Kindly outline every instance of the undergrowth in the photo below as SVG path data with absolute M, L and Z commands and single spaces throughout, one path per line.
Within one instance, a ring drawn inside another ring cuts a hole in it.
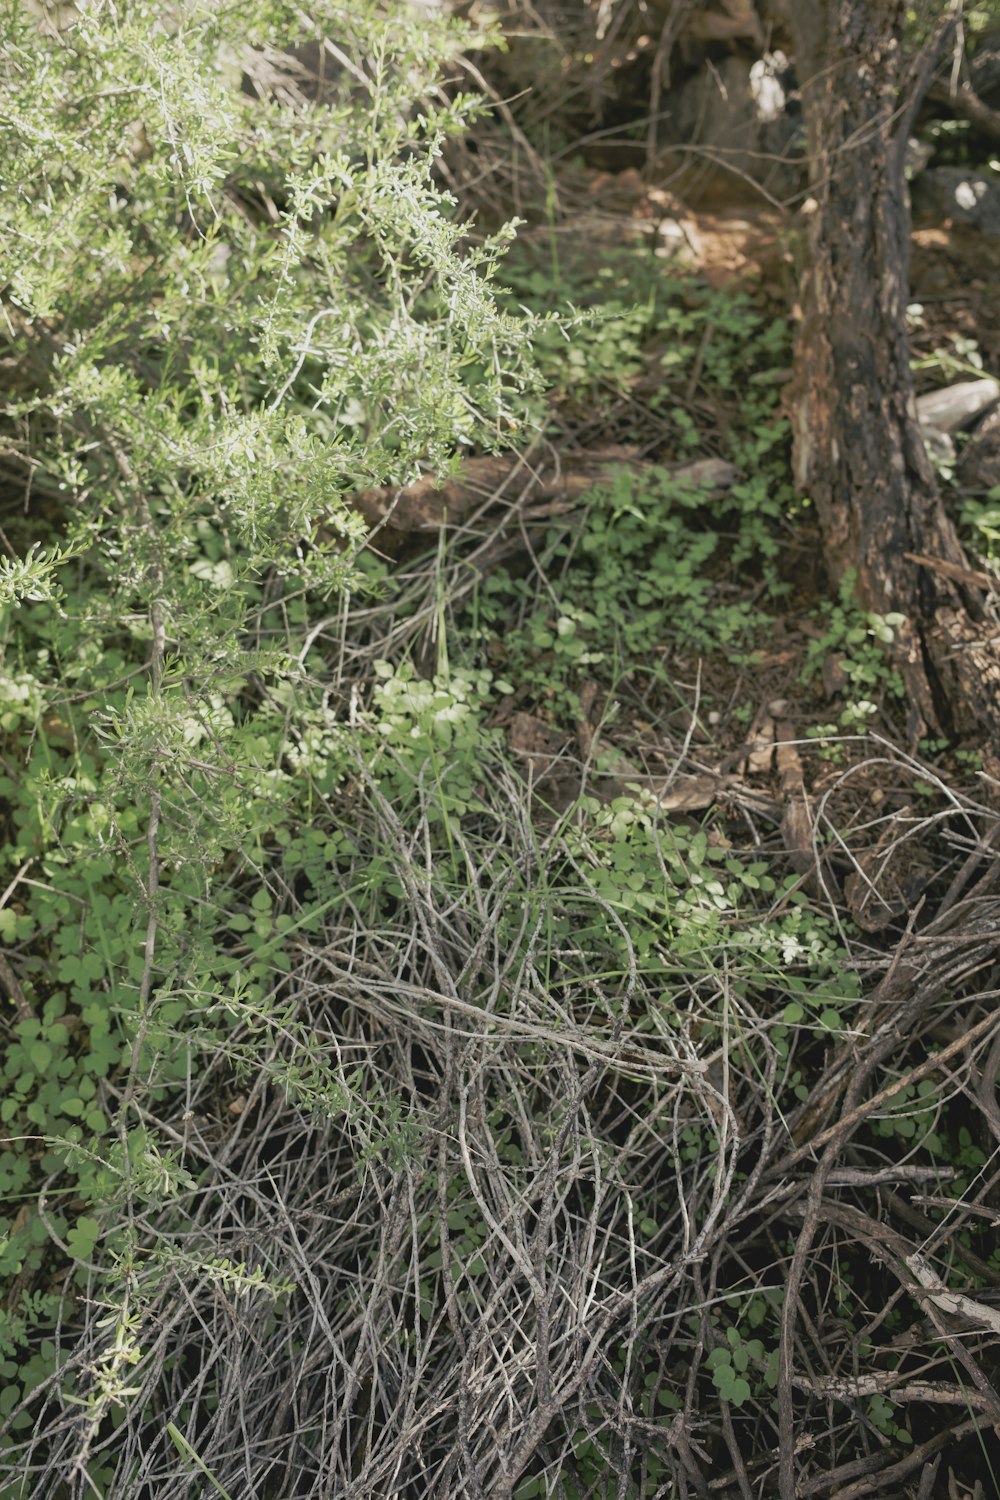
M 635 259 L 601 274 L 590 321 L 544 315 L 577 301 L 573 270 L 499 272 L 506 237 L 473 248 L 431 169 L 443 144 L 480 106 L 436 89 L 440 66 L 469 33 L 331 3 L 311 22 L 276 0 L 252 20 L 210 7 L 85 9 L 57 21 L 15 4 L 3 19 L 10 97 L 5 168 L 17 201 L 5 254 L 3 666 L 0 682 L 4 1034 L 0 1198 L 1 1500 L 110 1500 L 188 1492 L 269 1496 L 661 1497 L 694 1473 L 774 1452 L 784 1399 L 832 1462 L 863 1428 L 866 1451 L 902 1452 L 913 1434 L 893 1387 L 911 1376 L 869 1247 L 838 1222 L 804 1268 L 798 1214 L 824 1140 L 811 1115 L 877 1042 L 862 994 L 896 969 L 831 896 L 848 871 L 873 880 L 864 839 L 940 838 L 941 946 L 925 948 L 926 1032 L 895 1035 L 891 1090 L 857 1126 L 850 1161 L 821 1160 L 863 1204 L 864 1174 L 935 1189 L 926 1252 L 948 1282 L 974 1293 L 997 1261 L 980 1225 L 966 1224 L 954 1251 L 942 1229 L 991 1161 L 952 1074 L 919 1073 L 951 1024 L 989 945 L 974 932 L 956 959 L 945 922 L 994 832 L 989 807 L 936 782 L 932 768 L 864 736 L 822 795 L 850 799 L 860 764 L 890 783 L 892 803 L 847 837 L 821 799 L 804 864 L 776 835 L 774 809 L 731 785 L 683 812 L 668 802 L 673 777 L 703 774 L 693 735 L 654 724 L 672 764 L 663 795 L 635 781 L 601 794 L 585 756 L 566 753 L 569 792 L 524 777 L 507 738 L 510 713 L 530 711 L 571 739 L 594 695 L 633 673 L 670 692 L 666 646 L 750 664 L 781 600 L 779 540 L 795 509 L 774 379 L 788 336 L 748 301 Z M 655 464 L 603 487 L 484 573 L 468 538 L 392 568 L 370 556 L 349 495 L 528 431 L 564 431 L 575 405 L 609 392 L 640 400 L 661 426 Z M 878 646 L 895 622 L 858 615 L 847 592 L 828 610 L 805 676 L 839 653 L 856 707 L 840 728 L 869 728 L 868 704 L 894 686 Z M 360 65 L 326 106 L 262 82 L 275 47 L 346 34 Z M 677 468 L 707 448 L 738 471 L 723 489 L 694 485 Z M 878 1378 L 859 1405 L 841 1349 L 853 1340 Z M 780 1351 L 805 1345 L 802 1367 L 841 1383 L 794 1385 Z M 945 1383 L 954 1348 L 941 1336 L 922 1356 Z

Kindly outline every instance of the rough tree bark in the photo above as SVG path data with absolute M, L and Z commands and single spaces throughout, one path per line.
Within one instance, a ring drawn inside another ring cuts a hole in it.
M 797 485 L 815 502 L 833 581 L 854 568 L 861 600 L 868 609 L 907 616 L 893 646 L 910 698 L 914 730 L 1000 730 L 1000 656 L 983 623 L 983 599 L 943 504 L 917 422 L 906 325 L 910 232 L 903 157 L 917 103 L 931 76 L 932 57 L 905 68 L 901 42 L 906 10 L 905 0 L 793 0 L 788 6 L 808 140 L 812 200 L 794 375 L 788 402 L 793 428 Z

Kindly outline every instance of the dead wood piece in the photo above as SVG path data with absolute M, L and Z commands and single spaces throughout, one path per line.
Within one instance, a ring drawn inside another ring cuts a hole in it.
M 996 1094 L 998 1079 L 1000 1075 L 1000 1036 L 992 1045 L 986 1061 L 981 1071 L 972 1070 L 976 1079 L 975 1090 L 978 1103 L 995 1141 L 1000 1146 L 1000 1110 L 998 1106 Z
M 749 752 L 742 764 L 746 775 L 765 775 L 769 773 L 775 760 L 775 744 L 778 734 L 776 718 L 787 710 L 787 701 L 781 697 L 761 704 L 747 732 L 745 743 Z M 790 732 L 789 738 L 795 738 Z
M 970 1215 L 988 1220 L 991 1227 L 1000 1227 L 1000 1213 L 993 1209 L 977 1204 L 972 1204 L 962 1201 L 961 1206 L 962 1217 Z M 914 1195 L 910 1200 L 912 1204 L 944 1209 L 952 1214 L 956 1208 L 956 1199 L 931 1195 Z
M 964 1049 L 998 1026 L 997 1015 L 990 1014 L 949 1045 L 921 1064 L 912 1068 L 868 1099 L 864 1100 L 834 1124 L 811 1135 L 816 1123 L 815 1112 L 817 1107 L 810 1100 L 810 1109 L 796 1125 L 792 1133 L 797 1146 L 768 1172 L 768 1177 L 782 1175 L 836 1138 L 844 1144 L 865 1119 L 870 1117 L 904 1089 L 930 1075 Z M 834 1092 L 834 1098 L 846 1085 L 846 1080 Z M 888 1038 L 874 1037 L 872 1043 L 880 1043 Z M 823 1099 L 827 1109 L 833 1101 Z
M 510 492 L 520 505 L 538 498 L 578 499 L 598 486 L 610 484 L 623 468 L 639 476 L 651 468 L 632 446 L 614 446 L 562 455 L 554 461 L 533 462 L 523 455 L 486 456 L 466 459 L 457 475 L 443 480 L 431 473 L 407 486 L 389 486 L 358 491 L 348 499 L 371 527 L 387 527 L 400 535 L 439 530 L 442 526 L 463 523 L 479 507 Z M 708 458 L 671 469 L 677 483 L 718 491 L 730 488 L 740 479 L 740 471 L 722 459 Z
M 744 763 L 744 768 L 747 775 L 767 775 L 771 770 L 774 754 L 775 723 L 771 717 L 766 714 L 758 717 L 747 738 L 749 752 Z
M 785 1403 L 783 1428 L 787 1429 L 791 1413 L 790 1394 L 794 1373 L 791 1367 L 792 1338 L 794 1334 L 798 1281 L 819 1222 L 840 1226 L 862 1243 L 896 1277 L 901 1287 L 919 1304 L 938 1338 L 944 1342 L 983 1399 L 983 1408 L 995 1426 L 1000 1424 L 1000 1397 L 977 1359 L 975 1352 L 958 1334 L 968 1328 L 993 1331 L 1000 1323 L 1000 1314 L 983 1304 L 949 1289 L 923 1255 L 900 1234 L 857 1208 L 826 1199 L 814 1189 L 822 1183 L 823 1168 L 821 1163 L 807 1202 L 788 1204 L 787 1214 L 804 1219 L 788 1279 L 783 1316 L 783 1339 L 779 1400 Z M 792 1479 L 784 1486 L 789 1497 L 804 1493 L 796 1483 L 785 1453 L 791 1454 L 788 1430 L 782 1432 L 784 1470 Z
M 891 1465 L 886 1461 L 892 1450 L 883 1450 L 803 1482 L 797 1491 L 804 1500 L 814 1500 L 821 1496 L 828 1496 L 830 1500 L 859 1500 L 865 1496 L 891 1493 L 889 1486 L 893 1486 L 923 1464 L 932 1477 L 936 1475 L 941 1452 L 981 1428 L 981 1416 L 975 1415 L 965 1421 L 945 1428 L 923 1443 L 914 1447 L 901 1459 Z M 927 1500 L 931 1491 L 925 1490 L 922 1480 L 917 1500 Z
M 24 993 L 19 981 L 6 957 L 0 954 L 0 980 L 14 1006 L 19 1021 L 36 1020 L 35 1013 Z
M 1000 1334 L 1000 1310 L 963 1293 L 951 1290 L 941 1279 L 926 1258 L 899 1232 L 851 1205 L 824 1198 L 822 1206 L 822 1217 L 825 1222 L 838 1225 L 865 1243 L 876 1257 L 889 1267 L 913 1297 L 921 1304 L 928 1303 L 938 1310 L 970 1327 Z M 1000 1422 L 1000 1398 L 984 1378 L 979 1387 L 986 1397 L 995 1422 Z M 791 1202 L 786 1211 L 798 1218 L 805 1213 L 803 1205 Z
M 945 1221 L 935 1224 L 918 1209 L 915 1199 L 908 1199 L 889 1187 L 882 1199 L 894 1217 L 917 1232 L 922 1247 L 935 1246 L 948 1239 L 951 1255 L 966 1266 L 970 1272 L 989 1286 L 995 1279 L 995 1270 L 963 1242 L 960 1232 L 964 1228 L 969 1206 L 963 1200 L 952 1200 L 948 1205 L 949 1212 Z
M 818 895 L 817 862 L 812 821 L 805 784 L 802 760 L 794 743 L 795 735 L 793 726 L 786 720 L 777 724 L 775 754 L 781 801 L 783 808 L 780 827 L 783 843 L 792 868 L 796 874 L 804 877 L 816 887 L 809 893 Z
M 810 816 L 810 809 L 804 800 L 796 797 L 795 801 L 787 801 L 781 814 L 781 835 L 789 862 L 796 874 L 808 876 L 816 871 L 816 854 L 813 849 L 813 820 Z
M 442 525 L 462 523 L 477 507 L 504 494 L 508 486 L 514 485 L 519 502 L 540 496 L 578 496 L 602 482 L 609 482 L 618 467 L 645 467 L 633 448 L 619 447 L 572 455 L 570 465 L 564 468 L 560 463 L 544 462 L 536 465 L 523 455 L 482 456 L 465 460 L 458 475 L 443 480 L 433 473 L 404 487 L 389 486 L 361 491 L 349 498 L 370 526 L 385 524 L 403 534 L 439 529 Z
M 988 592 L 997 590 L 1000 586 L 1000 579 L 980 570 L 976 570 L 962 565 L 944 560 L 907 552 L 906 559 L 920 566 L 931 570 L 958 583 L 963 583 Z
M 850 1403 L 877 1394 L 890 1393 L 894 1403 L 917 1401 L 932 1404 L 959 1405 L 989 1412 L 991 1408 L 988 1398 L 978 1391 L 942 1381 L 912 1381 L 903 1383 L 905 1379 L 896 1372 L 886 1372 L 873 1375 L 849 1378 L 821 1377 L 814 1379 L 793 1375 L 793 1386 L 822 1399 L 836 1399 Z
M 651 776 L 639 769 L 627 756 L 598 738 L 586 740 L 585 755 L 589 753 L 599 765 L 601 782 L 599 794 L 603 800 L 634 793 L 648 808 L 666 812 L 707 810 L 725 796 L 732 794 L 743 785 L 739 777 L 720 773 L 691 774 L 673 773 L 667 776 Z

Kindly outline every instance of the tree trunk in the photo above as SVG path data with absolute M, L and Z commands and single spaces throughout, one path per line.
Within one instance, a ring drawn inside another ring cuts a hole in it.
M 1000 727 L 1000 675 L 997 650 L 982 638 L 982 596 L 972 583 L 954 527 L 945 511 L 917 421 L 906 324 L 910 231 L 903 160 L 917 81 L 903 98 L 902 33 L 906 7 L 902 0 L 796 0 L 789 7 L 805 119 L 810 163 L 809 243 L 789 409 L 792 422 L 797 486 L 815 502 L 833 581 L 855 569 L 860 600 L 869 610 L 906 616 L 892 646 L 910 698 L 913 732 Z

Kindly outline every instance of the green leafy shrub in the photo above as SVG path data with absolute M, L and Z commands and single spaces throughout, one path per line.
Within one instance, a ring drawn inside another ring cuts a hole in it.
M 983 557 L 996 564 L 1000 557 L 1000 486 L 995 486 L 983 499 L 965 498 L 961 512 L 961 523 L 973 540 L 973 544 Z
M 776 1390 L 778 1375 L 778 1349 L 772 1349 L 769 1354 L 760 1338 L 745 1339 L 737 1327 L 729 1326 L 725 1331 L 725 1343 L 711 1350 L 706 1359 L 706 1366 L 712 1373 L 712 1381 L 721 1399 L 737 1407 L 743 1406 L 750 1398 L 753 1385 L 761 1384 L 769 1391 Z
M 34 539 L 0 568 L 5 660 L 0 686 L 5 839 L 0 936 L 24 994 L 4 1056 L 1 1273 L 10 1286 L 68 1261 L 72 1286 L 98 1275 L 112 1310 L 108 1343 L 81 1389 L 91 1436 L 130 1393 L 153 1278 L 133 1229 L 138 1209 L 171 1204 L 179 1233 L 194 1184 L 157 1130 L 156 1115 L 213 1056 L 264 1075 L 303 1113 L 371 1116 L 358 1080 L 332 1067 L 307 1030 L 272 1002 L 296 938 L 330 906 L 329 872 L 347 837 L 335 826 L 307 832 L 316 804 L 346 779 L 354 754 L 330 701 L 314 623 L 348 584 L 359 586 L 364 527 L 347 498 L 359 485 L 406 481 L 425 461 L 446 469 L 462 446 L 497 447 L 539 382 L 530 355 L 531 320 L 500 309 L 490 282 L 510 231 L 473 248 L 433 170 L 444 142 L 478 115 L 476 99 L 433 92 L 442 66 L 472 33 L 404 6 L 389 13 L 362 0 L 301 8 L 274 0 L 248 14 L 197 1 L 45 10 L 13 0 L 0 22 L 6 100 L 0 140 L 10 213 L 0 257 L 4 368 L 1 417 L 6 458 L 21 474 Z M 359 61 L 322 107 L 240 88 L 262 56 L 329 35 Z M 4 1323 L 8 1411 L 54 1368 L 53 1346 L 42 1338 L 52 1298 L 18 1293 Z M 31 1208 L 48 1179 L 49 1210 Z M 13 512 L 10 534 L 19 540 L 27 525 Z
M 641 490 L 626 469 L 621 471 L 612 488 L 594 490 L 574 535 L 552 531 L 544 557 L 551 592 L 536 597 L 532 579 L 517 579 L 501 568 L 485 579 L 476 608 L 478 630 L 486 634 L 519 607 L 525 612 L 517 627 L 502 634 L 502 657 L 505 674 L 572 719 L 578 712 L 577 688 L 588 676 L 613 681 L 619 671 L 638 662 L 655 674 L 657 661 L 672 644 L 704 651 L 724 649 L 733 652 L 749 646 L 760 618 L 747 602 L 720 604 L 709 564 L 719 549 L 720 536 L 706 513 L 706 492 L 677 479 L 668 471 L 654 471 L 643 478 Z
M 902 677 L 891 665 L 883 648 L 892 642 L 895 630 L 904 622 L 904 617 L 896 613 L 881 615 L 861 610 L 855 600 L 856 574 L 850 569 L 840 583 L 838 601 L 822 605 L 822 634 L 810 640 L 801 680 L 810 683 L 821 671 L 824 663 L 831 655 L 837 657 L 845 682 L 845 703 L 840 716 L 841 727 L 849 731 L 863 731 L 878 712 L 879 702 L 887 696 L 897 700 L 903 697 Z

